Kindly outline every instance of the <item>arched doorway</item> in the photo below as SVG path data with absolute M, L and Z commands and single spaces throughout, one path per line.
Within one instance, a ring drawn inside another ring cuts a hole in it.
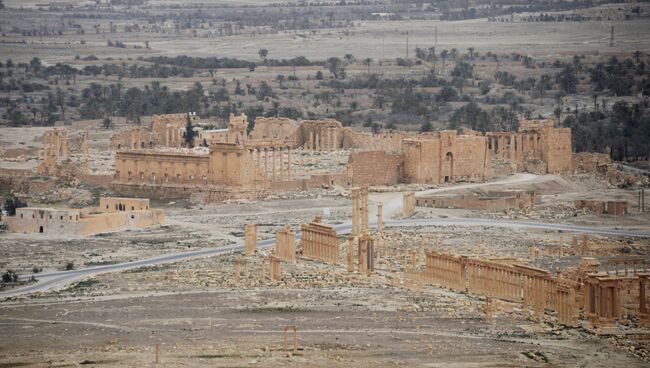
M 453 159 L 454 161 L 453 155 L 451 152 L 447 152 L 444 158 L 444 159 L 441 170 L 441 176 L 443 180 L 444 183 L 452 182 L 453 180 Z

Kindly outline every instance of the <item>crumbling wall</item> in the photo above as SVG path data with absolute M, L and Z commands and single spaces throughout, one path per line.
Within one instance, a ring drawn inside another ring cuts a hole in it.
M 254 127 L 250 134 L 250 138 L 255 140 L 258 139 L 274 139 L 283 141 L 290 145 L 292 148 L 296 148 L 298 143 L 299 129 L 300 129 L 298 123 L 294 120 L 286 118 L 281 118 L 273 117 L 269 118 L 263 117 L 256 117 Z
M 139 149 L 154 148 L 154 142 L 159 140 L 154 139 L 154 134 L 140 127 L 136 127 L 113 134 L 110 139 L 110 147 L 112 150 L 129 149 Z
M 498 211 L 510 209 L 532 209 L 538 198 L 534 192 L 489 192 L 486 196 L 472 195 L 457 195 L 420 197 L 416 199 L 417 206 L 422 206 L 440 208 L 450 208 L 469 209 L 487 211 Z
M 306 120 L 301 122 L 299 132 L 298 130 L 297 144 L 303 148 L 324 151 L 336 150 L 342 148 L 343 134 L 342 135 L 343 128 L 341 123 L 333 119 L 325 119 L 321 120 Z
M 206 185 L 209 181 L 209 158 L 206 151 L 176 151 L 172 152 L 162 151 L 139 150 L 137 151 L 117 151 L 115 162 L 115 181 L 119 183 L 186 185 Z
M 542 160 L 546 163 L 547 169 L 547 173 L 558 173 L 567 172 L 571 170 L 573 166 L 572 159 L 572 147 L 571 128 L 561 128 L 547 127 L 542 132 L 542 156 Z
M 618 215 L 623 215 L 627 214 L 629 205 L 627 201 L 609 201 L 587 200 L 576 200 L 575 205 L 577 209 L 587 209 L 594 212 L 603 214 Z

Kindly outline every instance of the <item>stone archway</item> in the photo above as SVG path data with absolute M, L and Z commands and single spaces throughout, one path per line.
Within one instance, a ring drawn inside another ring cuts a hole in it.
M 452 182 L 453 180 L 454 158 L 452 153 L 451 152 L 447 152 L 444 157 L 441 169 L 441 174 L 442 182 L 446 183 L 448 182 Z

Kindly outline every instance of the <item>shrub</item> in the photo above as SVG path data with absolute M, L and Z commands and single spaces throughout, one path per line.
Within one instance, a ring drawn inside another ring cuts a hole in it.
M 2 276 L 2 281 L 6 283 L 15 282 L 19 281 L 18 280 L 18 275 L 15 271 L 11 270 L 7 270 Z

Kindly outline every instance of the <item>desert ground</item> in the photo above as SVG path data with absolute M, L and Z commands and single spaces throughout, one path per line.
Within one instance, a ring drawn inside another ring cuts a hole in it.
M 525 116 L 555 117 L 559 126 L 574 128 L 574 150 L 610 153 L 620 174 L 635 180 L 610 181 L 599 172 L 530 173 L 496 174 L 484 182 L 370 186 L 369 216 L 376 249 L 375 270 L 367 274 L 346 269 L 347 241 L 352 212 L 351 188 L 332 184 L 315 189 L 282 191 L 259 198 L 206 203 L 171 197 L 151 199 L 151 207 L 165 211 L 165 224 L 87 236 L 0 232 L 0 271 L 15 270 L 21 280 L 0 283 L 0 367 L 323 367 L 647 367 L 650 361 L 650 330 L 637 315 L 627 317 L 605 332 L 593 327 L 581 306 L 577 326 L 559 324 L 556 311 L 536 316 L 525 305 L 409 279 L 407 270 L 426 270 L 426 252 L 432 250 L 485 260 L 501 260 L 549 271 L 553 275 L 573 275 L 586 257 L 604 262 L 622 258 L 650 262 L 650 213 L 638 204 L 641 189 L 649 189 L 647 140 L 624 124 L 646 116 L 634 129 L 648 122 L 649 4 L 595 2 L 593 7 L 551 11 L 555 15 L 603 16 L 599 21 L 523 22 L 523 18 L 541 11 L 517 13 L 508 23 L 483 17 L 451 21 L 440 19 L 442 13 L 386 0 L 387 9 L 404 11 L 401 19 L 379 21 L 328 0 L 310 10 L 289 2 L 213 0 L 194 1 L 152 0 L 140 7 L 119 5 L 109 9 L 71 0 L 72 10 L 49 9 L 39 1 L 4 0 L 0 16 L 0 171 L 35 170 L 43 160 L 43 135 L 55 126 L 67 128 L 69 138 L 87 132 L 89 153 L 68 156 L 74 164 L 88 163 L 88 174 L 110 178 L 101 185 L 89 185 L 80 180 L 32 174 L 23 186 L 0 185 L 0 199 L 21 198 L 30 206 L 75 209 L 97 205 L 101 196 L 119 196 L 109 183 L 115 175 L 116 150 L 110 148 L 111 137 L 134 127 L 147 127 L 153 114 L 198 112 L 201 129 L 226 128 L 229 113 L 274 117 L 293 112 L 295 120 L 334 118 L 363 132 L 461 130 L 469 122 L 455 114 L 473 102 L 490 117 L 480 131 L 517 130 L 508 124 Z M 269 263 L 277 230 L 289 225 L 294 231 L 318 217 L 338 230 L 340 244 L 339 263 L 329 264 L 299 257 L 295 263 L 282 262 L 280 281 L 269 280 Z M 534 191 L 539 200 L 532 209 L 478 210 L 418 206 L 412 216 L 403 216 L 403 195 L 487 195 L 500 191 Z M 298 147 L 294 152 L 295 177 L 344 172 L 353 150 L 316 151 Z M 132 75 L 124 70 L 133 67 L 157 69 L 176 65 L 144 59 L 159 56 L 187 56 L 199 61 L 214 57 L 257 63 L 255 67 L 178 67 L 189 75 Z M 124 92 L 135 89 L 149 92 L 157 82 L 184 102 L 174 107 L 155 106 L 155 97 L 131 109 Z M 622 94 L 608 87 L 596 91 L 592 79 L 599 65 L 626 73 L 631 86 Z M 625 215 L 610 215 L 576 208 L 575 200 L 626 201 L 630 207 Z M 257 224 L 258 251 L 247 257 L 242 250 L 246 224 Z M 313 15 L 320 26 L 291 29 L 292 10 Z M 312 62 L 308 66 L 274 65 L 259 54 L 265 48 L 271 61 L 304 56 Z M 324 65 L 328 57 L 344 58 L 346 76 L 338 78 Z M 422 99 L 414 112 L 395 108 L 400 95 Z M 572 92 L 561 86 L 562 70 L 576 68 Z M 386 228 L 376 233 L 377 207 L 381 202 Z M 119 71 L 83 72 L 84 68 L 112 64 Z M 242 31 L 221 35 L 224 24 L 243 24 Z M 296 349 L 290 332 L 286 348 L 283 333 L 286 326 L 296 327 Z M 30 34 L 31 30 L 54 29 L 65 23 L 62 33 Z M 454 75 L 465 62 L 473 68 L 469 76 Z M 416 50 L 433 48 L 433 59 L 414 55 Z M 572 248 L 573 241 L 589 243 L 583 254 Z M 257 96 L 263 82 L 272 87 L 272 94 Z M 441 50 L 456 50 L 458 55 L 442 59 Z M 40 75 L 30 64 L 36 57 L 43 71 Z M 447 100 L 440 96 L 446 87 L 455 93 Z M 189 94 L 199 86 L 201 103 Z M 127 44 L 122 48 L 108 45 L 109 40 Z M 64 66 L 76 69 L 72 75 L 58 69 Z M 4 175 L 1 183 L 12 183 L 12 174 Z M 264 22 L 280 13 L 278 24 Z M 136 31 L 125 31 L 134 23 L 142 27 Z M 326 25 L 331 16 L 341 24 Z M 631 12 L 636 5 L 642 10 L 638 16 Z M 558 245 L 570 250 L 560 256 Z M 548 86 L 537 85 L 548 76 Z

